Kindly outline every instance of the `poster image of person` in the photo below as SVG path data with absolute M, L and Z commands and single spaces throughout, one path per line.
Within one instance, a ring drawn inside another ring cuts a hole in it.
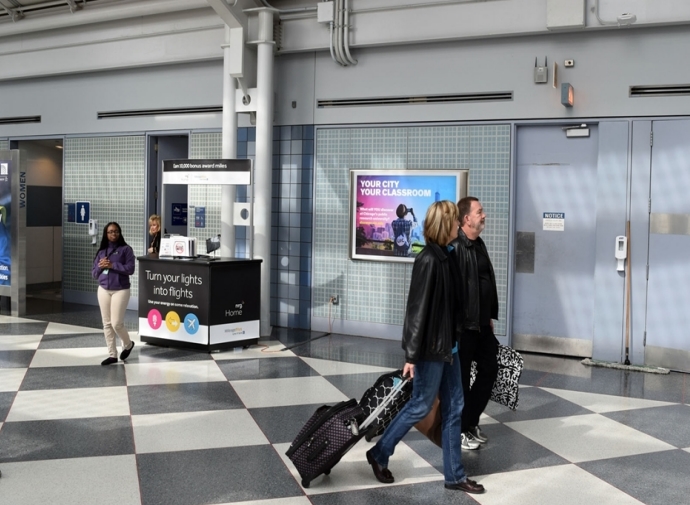
M 412 239 L 411 234 L 412 229 L 417 226 L 417 219 L 412 208 L 408 208 L 403 204 L 399 204 L 396 210 L 397 219 L 393 220 L 391 224 L 393 235 L 393 251 L 395 256 L 409 257 L 411 254 Z M 412 220 L 404 218 L 409 214 L 412 218 Z

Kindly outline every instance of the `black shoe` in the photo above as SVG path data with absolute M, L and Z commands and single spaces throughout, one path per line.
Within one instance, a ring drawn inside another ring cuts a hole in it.
M 471 494 L 481 494 L 485 492 L 485 488 L 480 484 L 468 478 L 464 481 L 459 483 L 451 484 L 446 483 L 444 488 L 451 490 L 461 490 Z
M 120 359 L 124 361 L 125 360 L 127 359 L 131 352 L 134 346 L 134 340 L 133 342 L 132 340 L 131 345 L 128 349 L 123 349 L 123 350 L 120 355 Z
M 389 484 L 394 482 L 394 478 L 391 472 L 386 468 L 381 467 L 375 460 L 371 454 L 371 449 L 366 454 L 367 461 L 372 467 L 374 474 L 378 481 L 382 483 Z
M 109 357 L 107 358 L 101 362 L 101 365 L 108 365 L 113 364 L 118 362 L 118 360 L 117 358 Z

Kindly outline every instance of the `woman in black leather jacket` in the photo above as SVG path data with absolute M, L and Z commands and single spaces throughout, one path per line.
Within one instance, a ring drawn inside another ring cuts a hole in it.
M 464 404 L 457 341 L 462 321 L 456 319 L 462 313 L 458 287 L 461 280 L 458 267 L 449 243 L 457 237 L 459 224 L 457 208 L 453 201 L 440 201 L 432 204 L 428 209 L 424 223 L 425 247 L 416 258 L 413 268 L 403 331 L 402 347 L 405 351 L 406 362 L 402 373 L 413 379 L 413 396 L 391 423 L 377 443 L 366 455 L 377 479 L 385 484 L 394 482 L 393 476 L 387 467 L 396 445 L 412 427 L 429 413 L 436 397 L 440 397 L 442 424 L 442 441 L 445 488 L 474 493 L 484 493 L 484 487 L 467 478 L 461 459 L 461 413 Z

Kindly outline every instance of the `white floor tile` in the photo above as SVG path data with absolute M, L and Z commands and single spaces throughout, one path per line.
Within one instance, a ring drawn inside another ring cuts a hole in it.
M 73 348 L 39 349 L 35 352 L 34 357 L 30 365 L 31 368 L 50 367 L 79 366 L 85 366 L 100 365 L 101 361 L 108 357 L 108 352 L 104 342 L 103 347 Z
M 311 367 L 323 376 L 354 374 L 371 373 L 379 373 L 383 374 L 396 370 L 393 368 L 386 368 L 382 367 L 349 363 L 327 360 L 303 357 L 301 359 L 307 363 Z
M 37 349 L 43 335 L 6 335 L 0 336 L 0 351 L 32 350 Z
M 627 494 L 574 465 L 561 465 L 557 466 L 501 473 L 479 477 L 475 479 L 486 488 L 486 493 L 479 495 L 471 495 L 473 499 L 483 505 L 527 504 L 532 505 L 591 505 L 595 504 L 618 505 L 638 505 L 642 503 Z
M 205 361 L 170 362 L 141 363 L 127 363 L 126 368 L 127 385 L 165 384 L 199 382 L 214 382 L 227 380 L 214 360 L 207 360 Z
M 270 443 L 246 409 L 231 410 L 188 412 L 132 416 L 136 453 L 142 453 L 177 451 L 267 444 Z
M 110 505 L 141 505 L 135 455 L 122 455 L 103 457 L 60 459 L 2 464 L 1 495 L 3 504 L 32 505 L 37 504 L 64 505 L 87 504 Z
M 18 391 L 26 373 L 27 368 L 9 368 L 7 369 L 0 369 L 0 392 L 7 392 Z
M 297 497 L 281 498 L 263 500 L 249 501 L 236 502 L 219 504 L 217 505 L 310 505 L 313 503 L 305 496 L 301 496 Z
M 594 412 L 601 413 L 662 406 L 675 405 L 672 403 L 666 402 L 601 394 L 548 388 L 540 388 L 546 391 Z
M 310 487 L 303 491 L 308 495 L 352 491 L 357 490 L 419 483 L 433 481 L 440 481 L 439 486 L 443 485 L 443 475 L 411 449 L 402 441 L 396 447 L 394 455 L 390 458 L 389 467 L 395 478 L 395 484 L 383 484 L 377 481 L 370 466 L 366 460 L 366 453 L 373 445 L 361 441 L 351 449 L 333 469 L 329 476 L 321 476 L 311 482 Z M 289 443 L 275 444 L 275 448 L 296 480 L 301 484 L 301 477 L 292 463 L 285 454 L 289 447 Z
M 45 333 L 46 335 L 61 334 L 72 334 L 91 333 L 95 333 L 103 330 L 103 327 L 98 328 L 94 328 L 79 326 L 64 324 L 60 323 L 50 322 L 47 327 Z
M 571 462 L 575 463 L 675 449 L 670 445 L 646 434 L 598 414 L 563 417 L 505 423 L 506 425 Z
M 300 377 L 296 378 L 289 378 L 231 381 L 230 383 L 233 387 L 247 408 L 268 407 L 323 403 L 334 403 L 349 399 L 334 386 L 322 377 Z
M 18 391 L 7 417 L 6 421 L 25 421 L 59 419 L 90 418 L 112 416 L 126 416 L 130 415 L 127 391 L 125 386 L 119 387 L 107 387 L 72 389 L 62 389 L 27 391 Z
M 248 359 L 264 358 L 287 357 L 294 357 L 295 355 L 291 350 L 281 351 L 286 346 L 278 341 L 269 341 L 251 346 L 249 349 L 237 348 L 215 353 L 212 353 L 212 357 L 217 360 Z

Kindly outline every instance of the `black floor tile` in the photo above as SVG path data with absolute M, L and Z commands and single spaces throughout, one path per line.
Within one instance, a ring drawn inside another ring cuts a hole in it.
M 315 505 L 369 505 L 373 504 L 410 505 L 430 504 L 456 505 L 476 505 L 477 501 L 465 492 L 448 490 L 444 489 L 443 480 L 439 481 L 409 485 L 392 485 L 363 490 L 352 491 L 344 493 L 332 493 L 309 496 L 310 501 Z
M 35 350 L 18 350 L 16 351 L 0 351 L 0 368 L 27 368 L 31 362 L 35 353 Z
M 125 368 L 118 366 L 112 366 L 104 367 L 99 365 L 93 366 L 47 367 L 29 368 L 20 387 L 21 391 L 34 390 L 60 389 L 126 386 Z
M 466 473 L 472 478 L 479 475 L 488 475 L 497 473 L 565 464 L 569 462 L 545 448 L 502 424 L 487 424 L 482 426 L 482 431 L 489 437 L 489 442 L 482 445 L 480 449 L 471 451 L 462 450 L 462 457 Z M 405 443 L 433 466 L 442 472 L 443 468 L 442 450 L 431 442 L 423 435 L 415 430 L 410 432 L 404 439 Z
M 278 357 L 274 358 L 266 358 L 231 360 L 217 360 L 218 367 L 219 367 L 228 380 L 244 380 L 267 379 L 298 377 L 318 376 L 319 374 L 301 359 L 296 357 Z
M 139 470 L 142 505 L 200 505 L 280 498 L 303 495 L 301 489 L 272 447 L 268 445 L 204 450 L 143 454 L 137 455 L 137 465 Z
M 0 462 L 9 462 L 117 455 L 134 453 L 133 433 L 130 416 L 92 418 L 11 422 L 5 423 L 0 431 Z
M 497 420 L 503 422 L 509 422 L 588 414 L 593 412 L 571 402 L 538 388 L 530 387 L 519 389 L 519 403 L 518 408 L 514 411 L 507 408 L 494 402 L 490 401 L 484 412 L 488 415 Z
M 621 490 L 647 505 L 665 505 L 687 503 L 690 495 L 690 479 L 688 479 L 688 468 L 690 468 L 690 453 L 680 450 L 672 450 L 620 458 L 616 458 L 579 464 L 580 467 Z
M 638 430 L 679 448 L 690 448 L 690 405 L 672 405 L 666 406 L 640 409 L 606 413 L 602 415 Z
M 322 404 L 309 404 L 293 406 L 258 408 L 248 410 L 269 441 L 274 444 L 292 442 L 308 420 Z
M 359 401 L 367 389 L 371 387 L 384 372 L 374 372 L 372 373 L 363 373 L 344 375 L 325 376 L 324 378 L 340 390 L 344 394 L 350 398 L 355 398 Z
M 14 392 L 0 392 L 0 423 L 4 421 L 8 414 L 14 400 L 16 393 Z
M 219 410 L 243 408 L 243 404 L 230 384 L 226 382 L 197 382 L 195 383 L 185 383 L 146 385 L 128 386 L 130 409 L 132 415 Z
M 91 333 L 81 334 L 56 334 L 44 335 L 38 347 L 40 349 L 80 348 L 98 347 L 107 348 L 103 331 Z
M 28 322 L 26 323 L 0 323 L 0 335 L 43 335 L 47 327 L 48 323 L 46 322 Z

